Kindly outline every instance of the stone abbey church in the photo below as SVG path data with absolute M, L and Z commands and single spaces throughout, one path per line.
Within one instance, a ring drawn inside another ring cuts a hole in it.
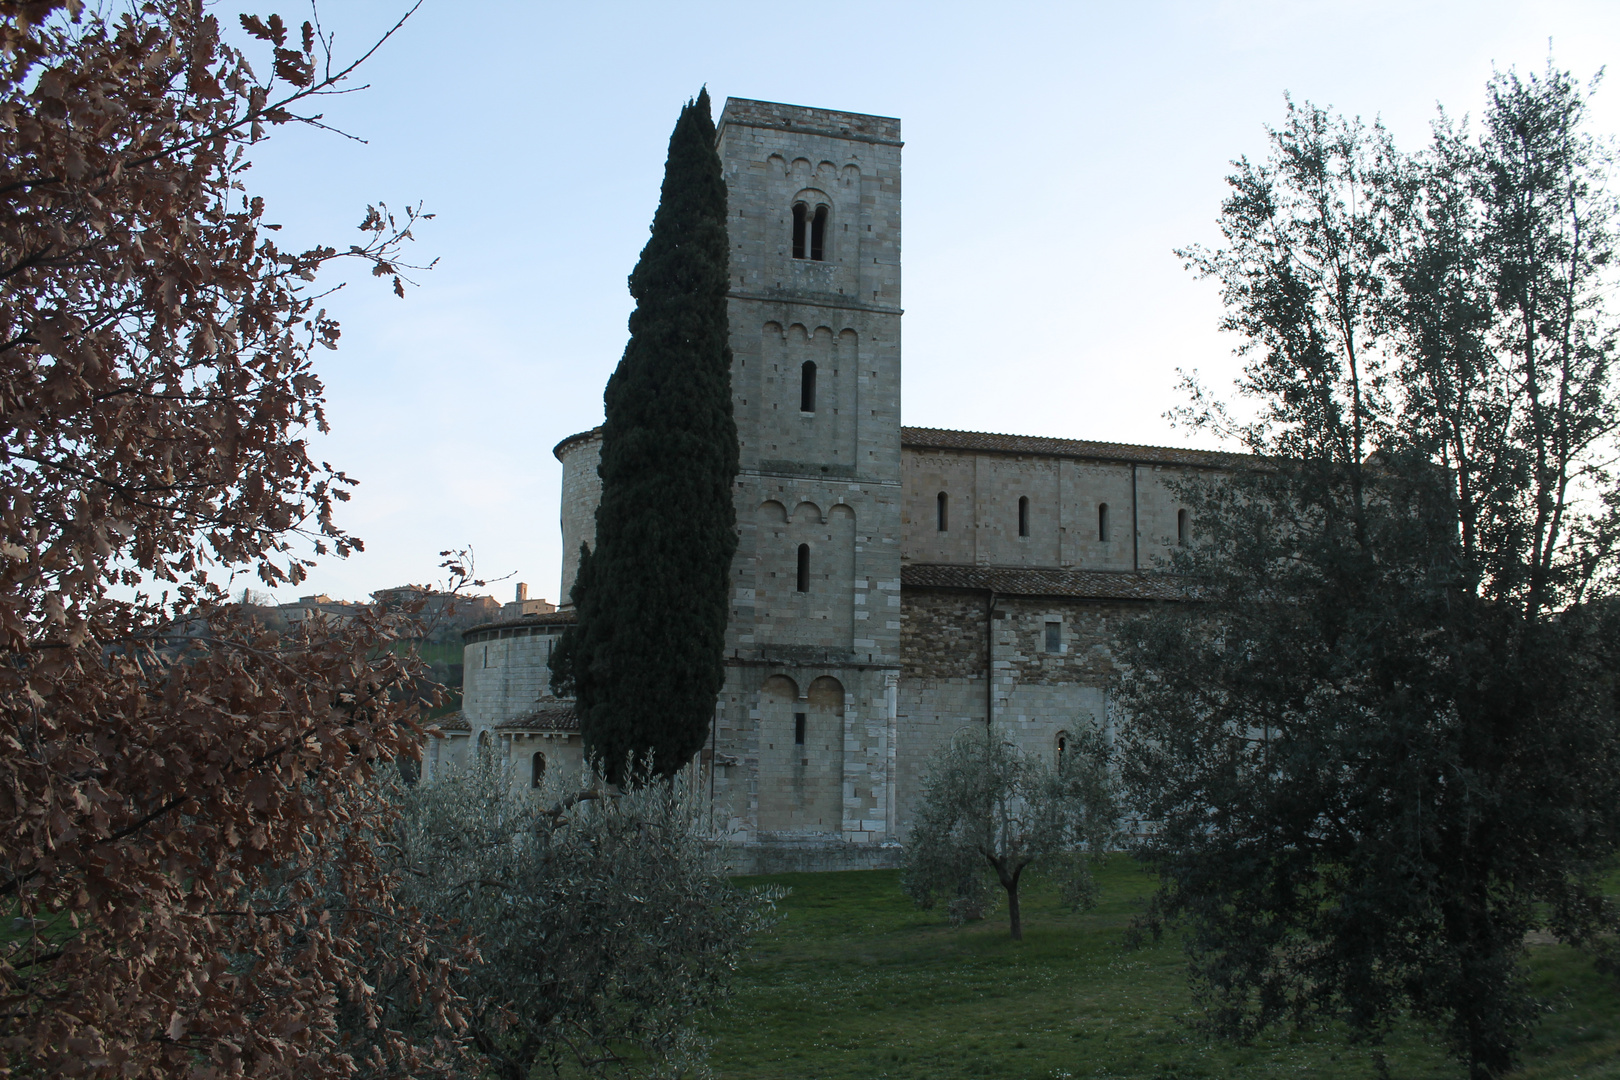
M 691 766 L 719 825 L 737 842 L 739 870 L 879 865 L 892 860 L 914 810 L 929 757 L 958 730 L 993 720 L 1028 750 L 1058 756 L 1079 726 L 1109 724 L 1110 635 L 1118 622 L 1168 593 L 1150 572 L 1155 559 L 1188 538 L 1189 522 L 1167 482 L 1231 460 L 1211 452 L 901 426 L 901 131 L 896 119 L 728 98 L 718 125 L 719 150 L 730 195 L 732 390 L 742 458 L 735 496 L 740 539 L 726 652 L 729 672 L 707 747 Z M 450 768 L 478 746 L 512 763 L 521 784 L 581 759 L 578 724 L 570 703 L 549 696 L 546 657 L 571 614 L 531 602 L 466 633 L 463 710 L 428 749 L 428 770 Z M 563 467 L 561 597 L 568 597 L 581 543 L 593 543 L 600 430 L 565 438 L 554 450 Z

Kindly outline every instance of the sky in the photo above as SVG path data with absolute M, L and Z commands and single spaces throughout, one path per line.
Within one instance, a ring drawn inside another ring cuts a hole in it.
M 1237 0 L 971 4 L 825 0 L 811 4 L 427 1 L 359 72 L 365 91 L 325 100 L 323 120 L 354 136 L 279 127 L 259 150 L 248 180 L 289 244 L 349 243 L 368 203 L 417 204 L 436 216 L 416 230 L 413 261 L 433 264 L 402 301 L 360 272 L 325 302 L 344 326 L 340 350 L 318 355 L 332 432 L 313 438 L 316 455 L 361 481 L 338 523 L 364 541 L 364 553 L 321 559 L 304 584 L 275 593 L 281 601 L 316 592 L 353 600 L 394 584 L 442 582 L 439 551 L 470 548 L 489 592 L 506 601 L 516 581 L 556 602 L 560 564 L 558 440 L 601 423 L 601 391 L 623 349 L 631 303 L 625 285 L 655 211 L 668 137 L 682 104 L 706 84 L 718 112 L 727 95 L 898 117 L 904 126 L 903 423 L 913 425 L 1163 445 L 1210 445 L 1169 423 L 1181 368 L 1224 390 L 1238 370 L 1214 284 L 1187 273 L 1175 249 L 1218 241 L 1216 218 L 1232 159 L 1265 156 L 1266 125 L 1282 122 L 1286 95 L 1386 124 L 1402 147 L 1418 148 L 1439 105 L 1455 116 L 1479 114 L 1492 69 L 1541 72 L 1549 59 L 1586 79 L 1618 56 L 1620 3 Z M 363 53 L 408 7 L 397 0 L 331 0 L 319 13 L 341 59 Z M 1589 115 L 1594 132 L 1620 134 L 1620 84 L 1600 88 Z M 305 9 L 250 7 L 300 23 Z M 239 2 L 214 9 L 234 24 Z

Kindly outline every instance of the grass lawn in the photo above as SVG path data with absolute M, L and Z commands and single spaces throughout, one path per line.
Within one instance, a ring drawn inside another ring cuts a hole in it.
M 879 1078 L 1047 1080 L 1051 1078 L 1375 1078 L 1374 1055 L 1331 1027 L 1304 1033 L 1279 1032 L 1247 1048 L 1210 1042 L 1186 1025 L 1194 1014 L 1179 943 L 1169 941 L 1134 952 L 1122 949 L 1121 934 L 1152 888 L 1152 880 L 1122 856 L 1108 866 L 1100 907 L 1079 916 L 1065 911 L 1052 890 L 1032 888 L 1024 898 L 1025 940 L 1010 941 L 1004 909 L 982 923 L 953 929 L 939 911 L 917 911 L 900 891 L 894 870 L 741 878 L 738 883 L 790 886 L 778 929 L 761 940 L 738 977 L 736 997 L 704 1026 L 714 1043 L 711 1061 L 725 1080 L 875 1080 Z M 1524 1058 L 1523 1077 L 1620 1080 L 1620 985 L 1593 972 L 1590 962 L 1561 945 L 1531 951 L 1536 991 L 1549 1002 L 1546 1018 Z M 1431 1033 L 1414 1024 L 1400 1028 L 1385 1049 L 1392 1076 L 1402 1079 L 1463 1077 Z

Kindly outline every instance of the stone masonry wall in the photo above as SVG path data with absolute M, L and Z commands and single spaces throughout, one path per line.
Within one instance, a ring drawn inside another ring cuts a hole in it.
M 597 431 L 572 437 L 557 448 L 556 454 L 563 466 L 560 518 L 562 538 L 562 571 L 558 604 L 568 605 L 578 566 L 581 544 L 595 546 L 595 513 L 601 497 L 601 481 L 598 471 L 601 449 L 601 434 Z
M 470 642 L 464 646 L 462 714 L 475 732 L 513 717 L 537 705 L 543 697 L 550 697 L 548 660 L 561 626 L 543 628 L 551 633 L 537 633 L 542 628 L 518 626 L 496 632 L 497 636 Z
M 1111 731 L 1108 688 L 1115 671 L 1112 647 L 1124 623 L 1145 611 L 1140 604 L 1061 598 L 1013 598 L 998 598 L 992 636 L 993 676 L 991 709 L 996 723 L 1027 751 L 1049 757 L 1056 753 L 1057 737 L 1091 724 Z M 897 721 L 899 740 L 895 771 L 898 835 L 903 836 L 910 823 L 930 759 L 960 730 L 982 730 L 986 714 L 985 657 L 986 594 L 908 589 L 902 593 L 902 651 L 905 658 L 899 686 Z M 1057 625 L 1055 650 L 1048 651 L 1048 623 Z
M 1058 456 L 903 448 L 902 559 L 907 562 L 1131 571 L 1152 569 L 1177 541 L 1177 514 L 1183 507 L 1171 486 L 1193 471 L 1159 464 L 1091 461 Z M 1019 499 L 1028 499 L 1028 535 L 1019 535 Z M 940 529 L 939 495 L 947 495 L 946 528 Z M 1100 510 L 1107 506 L 1107 538 L 1100 533 Z

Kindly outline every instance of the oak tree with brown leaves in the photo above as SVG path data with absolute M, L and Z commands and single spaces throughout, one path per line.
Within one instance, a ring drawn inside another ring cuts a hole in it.
M 391 814 L 372 777 L 381 766 L 419 754 L 411 665 L 387 647 L 407 631 L 391 614 L 364 609 L 342 626 L 306 624 L 290 635 L 267 632 L 223 602 L 231 573 L 252 572 L 267 586 L 300 582 L 311 555 L 359 548 L 332 518 L 351 480 L 313 457 L 304 434 L 325 427 L 322 385 L 310 361 L 315 346 L 335 347 L 340 328 L 320 304 L 316 273 L 336 260 L 358 260 L 403 293 L 399 253 L 419 215 L 368 208 L 355 245 L 283 251 L 243 178 L 252 148 L 279 124 L 324 124 L 315 105 L 343 88 L 364 57 L 340 64 L 317 24 L 243 17 L 251 48 L 236 49 L 198 0 L 159 0 L 94 9 L 50 0 L 0 4 L 0 895 L 9 932 L 0 946 L 0 1070 L 16 1076 L 278 1075 L 307 1077 L 432 1072 L 448 1060 L 431 1041 L 408 1041 L 376 1020 L 407 1007 L 447 1032 L 460 1023 L 426 924 L 397 910 L 395 883 L 374 841 Z M 377 971 L 399 1000 L 378 1001 Z

